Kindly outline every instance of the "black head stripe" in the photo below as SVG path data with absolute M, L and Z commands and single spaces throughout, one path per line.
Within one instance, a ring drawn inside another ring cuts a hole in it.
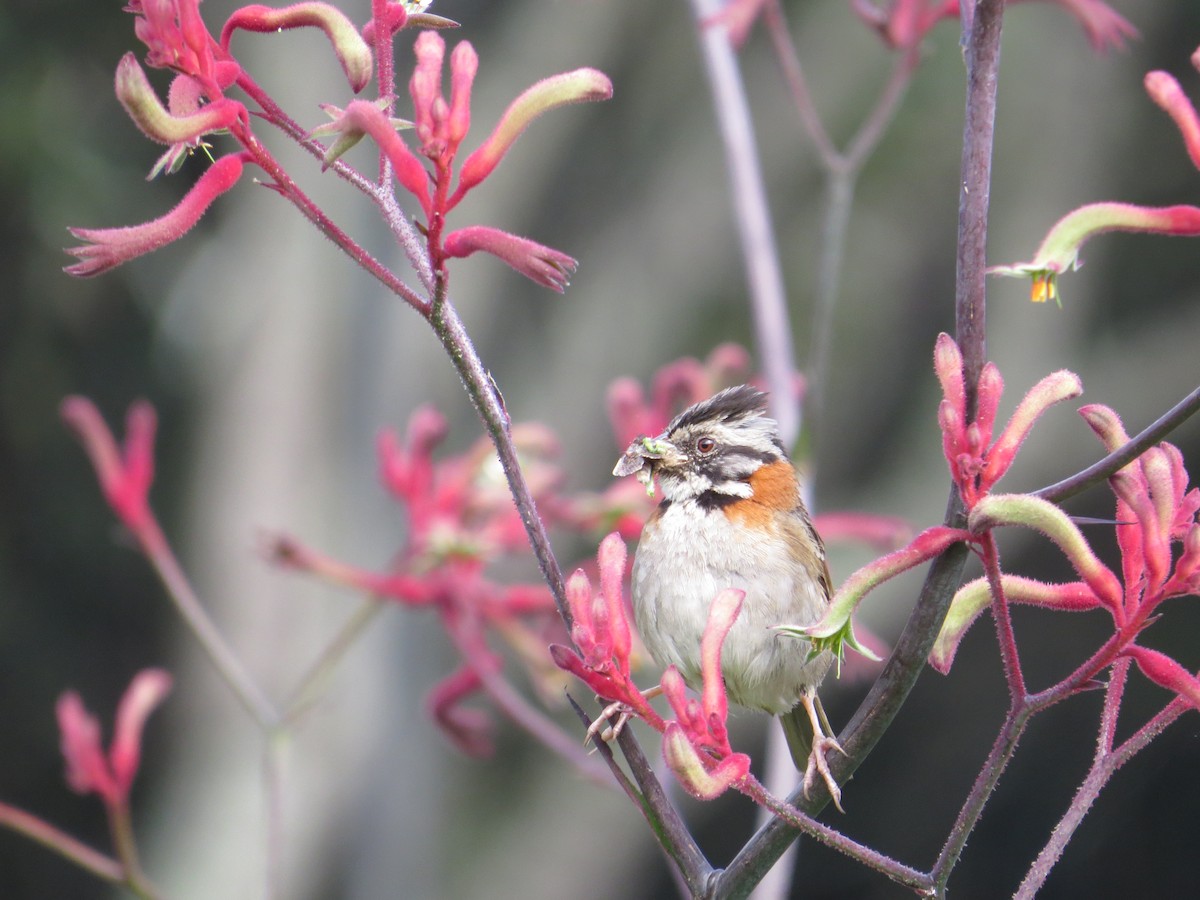
M 730 422 L 765 413 L 767 405 L 767 394 L 747 385 L 740 385 L 720 392 L 707 400 L 698 403 L 679 414 L 667 427 L 668 434 L 678 428 L 705 422 Z

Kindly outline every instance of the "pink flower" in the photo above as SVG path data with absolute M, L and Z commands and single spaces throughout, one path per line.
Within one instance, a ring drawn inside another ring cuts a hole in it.
M 65 250 L 81 261 L 63 268 L 69 274 L 82 277 L 98 275 L 137 257 L 161 248 L 179 239 L 195 225 L 215 199 L 233 187 L 242 175 L 244 159 L 242 154 L 231 154 L 216 160 L 200 178 L 175 208 L 162 217 L 137 226 L 102 229 L 68 228 L 73 237 L 89 243 Z
M 978 382 L 975 417 L 968 422 L 961 354 L 953 339 L 943 333 L 937 339 L 934 357 L 935 370 L 943 389 L 943 399 L 939 407 L 938 418 L 942 433 L 944 454 L 965 505 L 969 511 L 1009 469 L 1019 448 L 1037 419 L 1053 404 L 1080 395 L 1083 386 L 1073 373 L 1062 371 L 1051 374 L 1034 386 L 1020 403 L 999 437 L 993 442 L 993 431 L 999 400 L 1003 390 L 1003 381 L 997 368 L 990 362 L 984 366 Z
M 80 396 L 70 396 L 62 403 L 60 412 L 64 420 L 77 434 L 92 462 L 106 500 L 122 523 L 132 532 L 139 533 L 151 522 L 148 494 L 154 475 L 154 439 L 156 427 L 156 416 L 152 407 L 144 401 L 133 404 L 127 414 L 124 448 L 118 449 L 114 436 L 91 401 Z
M 1035 303 L 1053 299 L 1061 305 L 1057 290 L 1058 275 L 1079 268 L 1081 247 L 1092 237 L 1111 231 L 1151 233 L 1172 236 L 1200 237 L 1200 206 L 1176 205 L 1165 207 L 1148 207 L 1125 203 L 1102 202 L 1088 204 L 1070 212 L 1051 227 L 1031 261 L 989 268 L 989 273 L 1003 276 L 1032 278 L 1031 298 Z M 1165 71 L 1152 71 L 1144 77 L 1144 86 L 1151 99 L 1169 114 L 1179 129 L 1189 156 L 1195 165 L 1200 169 L 1200 116 L 1176 79 Z M 1200 62 L 1199 50 L 1193 57 L 1193 64 Z M 1075 0 L 1081 6 L 1090 5 L 1082 0 Z
M 159 669 L 146 669 L 136 675 L 119 703 L 113 740 L 107 755 L 101 747 L 99 722 L 86 711 L 78 694 L 71 691 L 60 696 L 56 709 L 61 735 L 62 751 L 67 763 L 67 781 L 74 790 L 83 794 L 97 792 L 109 807 L 125 805 L 140 764 L 142 732 L 146 718 L 162 701 L 171 688 L 172 680 L 168 673 Z
M 1188 487 L 1188 476 L 1178 449 L 1166 442 L 1148 450 L 1109 479 L 1116 498 L 1117 542 L 1121 557 L 1121 577 L 1104 565 L 1073 521 L 1060 508 L 1032 495 L 991 495 L 980 499 L 971 512 L 969 525 L 975 532 L 1012 524 L 1036 530 L 1051 539 L 1082 579 L 1062 584 L 1049 584 L 1005 574 L 1000 583 L 1009 601 L 1068 611 L 1104 608 L 1110 613 L 1116 631 L 1107 657 L 1098 657 L 1106 667 L 1119 655 L 1130 656 L 1149 679 L 1172 691 L 1194 706 L 1200 706 L 1200 682 L 1174 659 L 1135 643 L 1165 600 L 1200 592 L 1200 489 Z M 942 672 L 948 671 L 963 635 L 989 602 L 987 584 L 978 579 L 962 587 L 954 598 L 931 657 L 931 663 Z M 1110 452 L 1128 443 L 1129 438 L 1117 415 L 1107 407 L 1091 404 L 1079 410 Z
M 382 16 L 379 23 L 385 36 L 384 40 L 389 39 L 408 24 L 409 16 L 404 0 L 397 0 L 397 2 L 385 2 L 382 6 Z M 365 24 L 362 33 L 363 37 L 370 45 L 375 46 L 377 21 L 373 18 Z
M 502 675 L 503 659 L 487 644 L 491 634 L 503 639 L 526 668 L 530 682 L 545 693 L 563 676 L 549 665 L 545 651 L 548 635 L 563 632 L 551 592 L 544 584 L 501 584 L 487 575 L 488 564 L 506 555 L 530 552 L 524 527 L 500 474 L 492 445 L 484 438 L 457 456 L 438 460 L 434 455 L 448 433 L 445 417 L 427 405 L 413 412 L 403 439 L 389 429 L 378 436 L 380 479 L 404 508 L 407 518 L 404 542 L 388 571 L 371 571 L 331 558 L 287 536 L 273 538 L 267 548 L 272 561 L 376 597 L 435 612 L 462 659 L 462 665 L 432 690 L 425 705 L 431 717 L 457 747 L 470 755 L 487 755 L 494 747 L 491 719 L 486 711 L 465 706 L 464 702 L 482 691 L 510 696 Z M 561 476 L 554 460 L 559 448 L 552 435 L 539 425 L 521 424 L 511 430 L 532 492 L 548 518 L 560 504 L 555 495 Z M 553 692 L 561 696 L 561 682 Z
M 278 9 L 256 4 L 247 5 L 236 10 L 223 26 L 220 41 L 221 50 L 227 54 L 233 31 L 240 30 L 265 33 L 312 26 L 323 31 L 330 42 L 353 91 L 359 93 L 370 81 L 373 64 L 370 48 L 355 26 L 343 12 L 331 5 L 320 2 L 302 2 Z
M 201 137 L 206 134 L 228 128 L 236 122 L 248 123 L 248 113 L 242 104 L 226 98 L 219 98 L 210 103 L 202 104 L 193 96 L 184 101 L 190 109 L 182 114 L 164 107 L 132 53 L 126 53 L 118 64 L 116 79 L 116 96 L 130 117 L 142 132 L 152 140 L 169 145 L 180 144 L 190 147 L 198 146 Z M 191 85 L 195 82 L 177 80 L 173 84 Z M 177 91 L 173 99 L 180 97 Z
M 210 100 L 218 100 L 225 88 L 232 84 L 241 69 L 219 46 L 206 29 L 199 12 L 199 0 L 130 0 L 125 9 L 136 16 L 135 34 L 148 47 L 147 64 L 156 68 L 167 68 L 197 80 Z
M 480 62 L 470 42 L 460 42 L 450 55 L 450 96 L 447 100 L 442 85 L 446 46 L 436 31 L 423 31 L 414 44 L 416 63 L 409 85 L 417 146 L 415 154 L 394 131 L 399 123 L 388 119 L 381 107 L 356 100 L 343 109 L 326 107 L 334 121 L 312 132 L 315 136 L 337 135 L 324 159 L 327 165 L 368 134 L 391 163 L 399 183 L 417 199 L 427 219 L 424 229 L 434 270 L 441 272 L 448 258 L 463 257 L 480 250 L 496 255 L 524 276 L 561 293 L 577 263 L 567 254 L 494 228 L 475 226 L 444 235 L 445 219 L 469 191 L 491 174 L 526 127 L 542 113 L 566 104 L 603 99 L 611 96 L 612 84 L 602 73 L 587 68 L 543 79 L 522 93 L 506 110 L 493 132 L 462 164 L 455 187 L 456 160 L 471 123 L 471 93 Z M 433 171 L 427 171 L 417 155 L 429 161 Z
M 1151 680 L 1182 698 L 1191 706 L 1200 709 L 1200 681 L 1172 658 L 1163 653 L 1136 645 L 1132 645 L 1125 650 L 1123 655 L 1133 658 L 1144 675 Z
M 599 696 L 607 700 L 623 703 L 661 732 L 665 724 L 649 705 L 631 678 L 632 631 L 622 587 L 625 574 L 626 547 L 616 533 L 607 536 L 601 543 L 597 557 L 602 590 L 593 595 L 591 583 L 582 569 L 576 571 L 567 582 L 567 598 L 572 617 L 571 639 L 579 652 L 563 645 L 551 644 L 550 653 L 556 665 L 580 678 Z
M 493 723 L 490 716 L 482 710 L 463 707 L 462 701 L 477 692 L 483 684 L 476 667 L 464 666 L 437 684 L 426 699 L 426 707 L 431 717 L 462 753 L 477 758 L 487 758 L 493 754 L 495 747 Z
M 532 122 L 546 112 L 570 104 L 608 99 L 612 96 L 612 83 L 606 76 L 597 70 L 584 68 L 546 78 L 529 87 L 511 103 L 485 142 L 467 158 L 462 167 L 458 188 L 450 202 L 450 207 L 456 205 L 468 191 L 489 176 L 506 154 L 516 140 Z M 452 100 L 451 111 L 453 117 L 455 105 Z
M 1178 81 L 1168 73 L 1163 71 L 1151 71 L 1145 76 L 1144 85 L 1147 92 L 1153 101 L 1169 114 L 1179 129 L 1184 140 L 1185 146 L 1194 165 L 1200 168 L 1200 119 L 1194 106 L 1184 93 Z
M 382 108 L 388 104 L 387 99 L 375 103 L 359 100 L 351 101 L 343 110 L 331 104 L 322 104 L 322 109 L 333 121 L 312 130 L 310 137 L 337 135 L 323 159 L 324 167 L 330 165 L 365 136 L 369 135 L 392 165 L 394 173 L 402 186 L 416 197 L 427 217 L 432 218 L 433 212 L 432 200 L 429 190 L 429 176 L 422 164 L 396 132 L 397 128 L 412 125 L 401 120 L 389 118 Z
M 668 668 L 662 679 L 663 692 L 675 715 L 675 721 L 668 724 L 664 734 L 663 750 L 665 760 L 686 791 L 702 799 L 712 799 L 746 776 L 749 772 L 750 760 L 747 755 L 734 752 L 729 743 L 727 726 L 728 704 L 721 667 L 721 659 L 723 644 L 739 613 L 745 594 L 741 590 L 725 589 L 714 598 L 701 642 L 701 666 L 702 686 L 700 702 L 687 696 L 682 676 L 673 666 Z
M 892 0 L 884 8 L 867 0 L 852 0 L 852 6 L 861 19 L 877 31 L 888 45 L 895 48 L 909 49 L 917 47 L 926 34 L 941 20 L 960 17 L 960 5 L 958 0 Z M 1101 0 L 1049 0 L 1063 7 L 1078 20 L 1094 50 L 1102 52 L 1108 49 L 1122 49 L 1126 40 L 1137 35 L 1135 27 Z
M 1195 593 L 1200 586 L 1197 571 L 1200 567 L 1200 524 L 1196 521 L 1200 506 L 1200 488 L 1188 488 L 1188 473 L 1184 467 L 1182 455 L 1173 444 L 1163 443 L 1149 450 L 1109 479 L 1117 499 L 1117 538 L 1122 557 L 1122 570 L 1125 587 L 1125 609 L 1130 618 L 1145 619 L 1161 602 L 1172 597 Z M 1096 404 L 1081 408 L 1080 413 L 1110 451 L 1129 441 L 1118 416 L 1109 408 Z M 1182 551 L 1176 561 L 1174 546 L 1181 543 Z
M 1101 202 L 1082 206 L 1069 213 L 1053 225 L 1030 261 L 989 267 L 988 274 L 1010 277 L 1032 277 L 1031 300 L 1037 303 L 1052 299 L 1062 306 L 1057 289 L 1057 279 L 1060 274 L 1078 269 L 1081 264 L 1079 254 L 1084 244 L 1093 237 L 1110 232 L 1152 233 L 1173 236 L 1200 236 L 1200 208 L 1187 205 L 1176 205 L 1168 207 L 1148 207 L 1116 202 Z
M 524 238 L 485 226 L 471 226 L 453 232 L 445 237 L 444 250 L 447 257 L 466 257 L 478 251 L 483 251 L 492 254 L 526 277 L 543 286 L 562 293 L 569 284 L 568 279 L 578 265 L 577 261 L 566 254 Z

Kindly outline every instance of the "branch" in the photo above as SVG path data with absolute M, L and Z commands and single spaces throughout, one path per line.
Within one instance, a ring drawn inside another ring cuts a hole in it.
M 964 357 L 964 373 L 970 405 L 974 406 L 975 390 L 985 359 L 986 257 L 985 250 L 1000 34 L 1003 11 L 1003 0 L 979 0 L 967 40 L 968 82 L 962 163 L 956 289 L 957 338 Z M 836 758 L 830 768 L 841 782 L 860 765 L 890 725 L 923 668 L 955 589 L 959 586 L 968 550 L 960 543 L 946 550 L 931 566 L 912 614 L 882 673 L 838 739 L 848 756 Z M 777 818 L 758 831 L 722 874 L 722 882 L 731 885 L 725 896 L 744 897 L 784 851 L 798 832 Z M 807 802 L 799 790 L 788 801 L 811 815 L 829 800 L 823 792 Z M 956 492 L 952 492 L 944 522 L 953 527 L 964 526 L 963 508 Z
M 731 196 L 747 277 L 756 338 L 764 373 L 774 401 L 772 411 L 779 424 L 783 443 L 792 444 L 800 430 L 800 417 L 793 390 L 794 357 L 784 281 L 744 85 L 726 26 L 710 22 L 721 8 L 715 0 L 691 0 L 728 168 Z
M 88 846 L 67 833 L 31 814 L 5 803 L 0 803 L 0 827 L 8 828 L 63 856 L 99 878 L 117 884 L 124 883 L 125 871 L 120 862 Z
M 1108 478 L 1161 440 L 1200 409 L 1200 385 L 1158 419 L 1126 444 L 1080 472 L 1065 479 L 1034 492 L 1035 496 L 1057 503 L 1061 502 Z
M 1004 3 L 1000 0 L 978 0 L 966 42 L 967 88 L 963 148 L 961 167 L 956 284 L 956 339 L 964 359 L 968 416 L 974 418 L 975 390 L 986 356 L 986 243 L 1001 31 Z
M 631 772 L 640 789 L 643 802 L 643 812 L 662 845 L 680 868 L 680 872 L 694 896 L 701 896 L 708 888 L 714 874 L 714 869 L 705 857 L 676 809 L 669 799 L 630 729 L 625 728 L 616 740 L 630 767 Z
M 1026 874 L 1014 896 L 1014 900 L 1030 900 L 1039 891 L 1084 817 L 1090 809 L 1101 790 L 1117 769 L 1129 757 L 1125 756 L 1114 757 L 1112 748 L 1117 716 L 1131 660 L 1124 658 L 1114 664 L 1106 693 L 1096 751 L 1092 766 L 1077 790 L 1066 812 L 1054 828 L 1047 843 L 1042 849 Z
M 521 469 L 516 449 L 511 437 L 511 423 L 503 402 L 453 306 L 444 294 L 445 288 L 439 284 L 440 296 L 436 296 L 428 315 L 429 321 L 448 354 L 495 447 L 511 493 L 538 563 L 543 578 L 550 589 L 559 612 L 569 630 L 573 624 L 573 617 L 566 602 L 565 585 L 561 569 L 551 547 L 547 533 Z

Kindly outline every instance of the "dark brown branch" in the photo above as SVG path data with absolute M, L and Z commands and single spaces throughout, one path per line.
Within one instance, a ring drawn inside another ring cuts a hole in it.
M 966 44 L 968 75 L 957 245 L 956 308 L 957 341 L 964 358 L 964 374 L 970 411 L 973 415 L 977 382 L 986 357 L 986 238 L 1003 0 L 978 0 Z M 837 758 L 831 768 L 839 781 L 843 781 L 862 763 L 891 723 L 923 669 L 951 599 L 960 582 L 968 550 L 963 544 L 949 548 L 932 564 L 915 607 L 896 646 L 883 671 L 839 739 L 848 756 Z M 744 897 L 779 858 L 798 832 L 777 818 L 762 828 L 747 844 L 721 876 L 716 897 Z M 806 801 L 799 790 L 788 801 L 812 815 L 829 800 L 825 793 Z M 955 491 L 950 498 L 945 524 L 963 527 L 962 506 Z
M 1163 440 L 1167 435 L 1200 409 L 1200 387 L 1197 387 L 1162 416 L 1126 444 L 1106 456 L 1091 466 L 1074 475 L 1034 492 L 1035 495 L 1052 502 L 1059 503 L 1106 479 L 1150 448 Z

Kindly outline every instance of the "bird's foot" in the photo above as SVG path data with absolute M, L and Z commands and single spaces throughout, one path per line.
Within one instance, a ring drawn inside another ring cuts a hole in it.
M 597 740 L 607 743 L 617 739 L 632 715 L 632 709 L 626 704 L 620 701 L 611 703 L 603 709 L 600 715 L 590 725 L 585 734 L 584 744 Z M 615 716 L 616 720 L 615 724 L 610 724 L 610 720 Z
M 841 791 L 830 770 L 827 755 L 831 751 L 835 751 L 845 756 L 845 751 L 834 738 L 822 735 L 815 736 L 803 780 L 803 791 L 806 799 L 819 774 L 827 789 L 837 810 L 844 813 L 841 803 Z
M 832 751 L 847 755 L 835 738 L 826 734 L 822 715 L 818 710 L 814 692 L 805 694 L 800 698 L 812 723 L 814 734 L 811 749 L 802 784 L 804 796 L 808 797 L 818 775 L 823 781 L 838 812 L 844 812 L 841 802 L 841 791 L 830 770 L 827 754 Z

